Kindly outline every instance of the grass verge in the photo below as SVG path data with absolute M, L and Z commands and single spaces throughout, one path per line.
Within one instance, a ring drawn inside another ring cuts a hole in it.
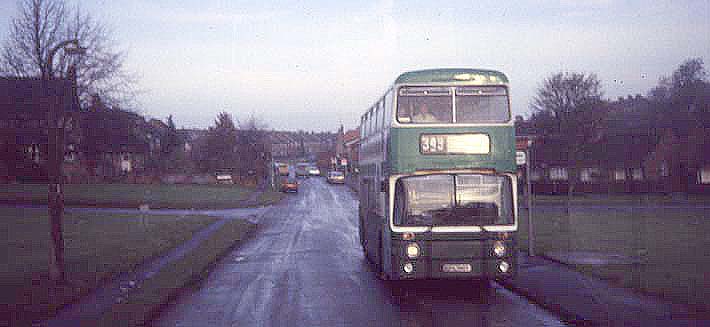
M 651 193 L 647 194 L 575 194 L 572 198 L 571 203 L 579 205 L 658 205 L 679 203 L 696 204 L 705 204 L 710 203 L 710 196 L 703 194 L 686 194 L 682 193 L 676 194 L 664 194 Z M 553 205 L 563 205 L 567 203 L 567 195 L 549 195 L 535 194 L 534 199 L 535 203 Z
M 268 190 L 261 193 L 257 196 L 257 202 L 261 205 L 272 205 L 277 203 L 283 199 L 285 195 L 283 192 L 279 192 Z
M 660 296 L 677 303 L 687 304 L 698 312 L 710 310 L 706 303 L 710 295 L 710 224 L 710 210 L 700 210 L 665 208 L 639 210 L 602 208 L 592 211 L 573 212 L 571 219 L 562 213 L 535 213 L 533 218 L 536 254 L 548 254 L 555 251 L 562 252 L 584 251 L 616 254 L 631 259 L 628 263 L 594 264 L 570 264 L 577 270 L 609 281 L 617 285 Z M 528 244 L 528 230 L 527 211 L 520 210 L 520 247 L 526 251 Z
M 186 256 L 178 260 L 159 272 L 152 278 L 130 293 L 124 303 L 115 304 L 110 313 L 105 314 L 96 325 L 101 326 L 143 326 L 155 317 L 161 307 L 177 296 L 183 288 L 200 280 L 205 277 L 211 266 L 215 264 L 218 259 L 246 238 L 250 232 L 255 228 L 254 224 L 241 220 L 230 220 L 210 237 Z
M 50 243 L 50 227 L 46 211 L 37 209 L 11 208 L 0 208 L 0 248 L 4 249 L 0 254 L 0 325 L 29 326 L 32 321 L 43 320 L 55 314 L 56 310 L 65 304 L 74 301 L 119 273 L 131 270 L 140 263 L 163 254 L 177 245 L 191 238 L 193 234 L 214 222 L 216 218 L 201 216 L 152 216 L 94 213 L 66 213 L 64 224 L 66 275 L 67 283 L 57 284 L 49 281 L 47 265 Z
M 64 188 L 65 205 L 76 206 L 90 206 L 136 208 L 143 204 L 147 204 L 152 208 L 191 209 L 218 209 L 243 207 L 249 205 L 260 205 L 271 204 L 263 201 L 273 200 L 273 197 L 257 197 L 257 203 L 247 203 L 250 195 L 257 190 L 252 187 L 247 187 L 235 185 L 194 185 L 130 184 L 67 184 Z M 13 203 L 35 204 L 39 205 L 47 203 L 47 184 L 9 184 L 0 189 L 0 202 Z M 264 193 L 272 193 L 268 191 Z

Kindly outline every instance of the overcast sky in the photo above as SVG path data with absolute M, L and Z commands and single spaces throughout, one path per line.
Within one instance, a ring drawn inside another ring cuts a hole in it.
M 240 120 L 254 113 L 275 129 L 334 131 L 341 122 L 347 129 L 356 127 L 359 115 L 404 71 L 440 67 L 471 67 L 495 69 L 506 73 L 511 80 L 513 114 L 527 115 L 531 98 L 544 77 L 557 71 L 576 71 L 596 73 L 603 82 L 606 97 L 613 98 L 629 94 L 646 93 L 662 75 L 668 75 L 686 58 L 700 57 L 710 64 L 710 1 L 663 0 L 659 1 L 574 0 L 477 1 L 390 1 L 352 2 L 328 1 L 293 2 L 245 1 L 143 1 L 123 0 L 119 1 L 71 1 L 109 24 L 120 49 L 127 50 L 126 68 L 140 75 L 140 88 L 146 91 L 140 98 L 141 113 L 161 119 L 172 113 L 178 126 L 203 128 L 211 125 L 219 111 L 227 111 Z M 6 39 L 8 22 L 17 10 L 13 0 L 0 0 L 0 38 Z

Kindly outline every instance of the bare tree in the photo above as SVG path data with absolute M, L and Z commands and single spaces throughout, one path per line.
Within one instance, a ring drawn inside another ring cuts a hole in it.
M 268 126 L 262 119 L 252 114 L 246 119 L 238 122 L 239 129 L 238 133 L 237 146 L 240 157 L 238 168 L 238 172 L 242 178 L 253 178 L 254 182 L 258 184 L 265 181 L 270 159 L 270 148 L 266 133 Z
M 134 103 L 136 78 L 124 69 L 124 52 L 116 50 L 108 28 L 103 24 L 77 8 L 73 10 L 68 9 L 64 0 L 23 0 L 18 3 L 19 13 L 11 22 L 9 28 L 9 37 L 5 41 L 0 52 L 0 73 L 21 77 L 38 77 L 42 76 L 65 77 L 69 76 L 69 68 L 74 65 L 77 75 L 78 94 L 83 104 L 88 104 L 92 95 L 100 95 L 103 100 L 110 105 L 120 105 L 128 108 Z M 61 46 L 69 40 L 75 40 L 87 51 L 79 58 L 74 58 Z
M 571 198 L 581 167 L 582 162 L 586 157 L 587 147 L 601 135 L 602 129 L 602 124 L 607 112 L 607 104 L 602 99 L 601 83 L 595 74 L 588 74 L 572 72 L 561 72 L 552 75 L 544 80 L 542 85 L 538 89 L 531 105 L 533 112 L 533 121 L 537 117 L 539 121 L 533 123 L 543 127 L 547 136 L 557 139 L 564 148 L 560 150 L 565 154 L 569 169 L 568 174 L 568 213 Z

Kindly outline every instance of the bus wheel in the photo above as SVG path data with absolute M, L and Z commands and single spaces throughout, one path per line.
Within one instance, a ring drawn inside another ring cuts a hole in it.
M 367 241 L 364 234 L 365 234 L 364 229 L 363 221 L 361 217 L 359 217 L 359 240 L 362 247 L 364 253 L 367 254 L 367 250 L 366 245 L 367 247 Z

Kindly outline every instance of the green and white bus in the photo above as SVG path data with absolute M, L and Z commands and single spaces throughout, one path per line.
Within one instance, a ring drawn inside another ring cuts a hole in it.
M 477 69 L 434 69 L 408 72 L 400 75 L 386 92 L 361 117 L 360 128 L 359 237 L 367 258 L 378 268 L 380 278 L 389 279 L 460 278 L 485 279 L 510 276 L 516 272 L 517 202 L 514 124 L 511 115 L 507 77 L 501 72 Z

